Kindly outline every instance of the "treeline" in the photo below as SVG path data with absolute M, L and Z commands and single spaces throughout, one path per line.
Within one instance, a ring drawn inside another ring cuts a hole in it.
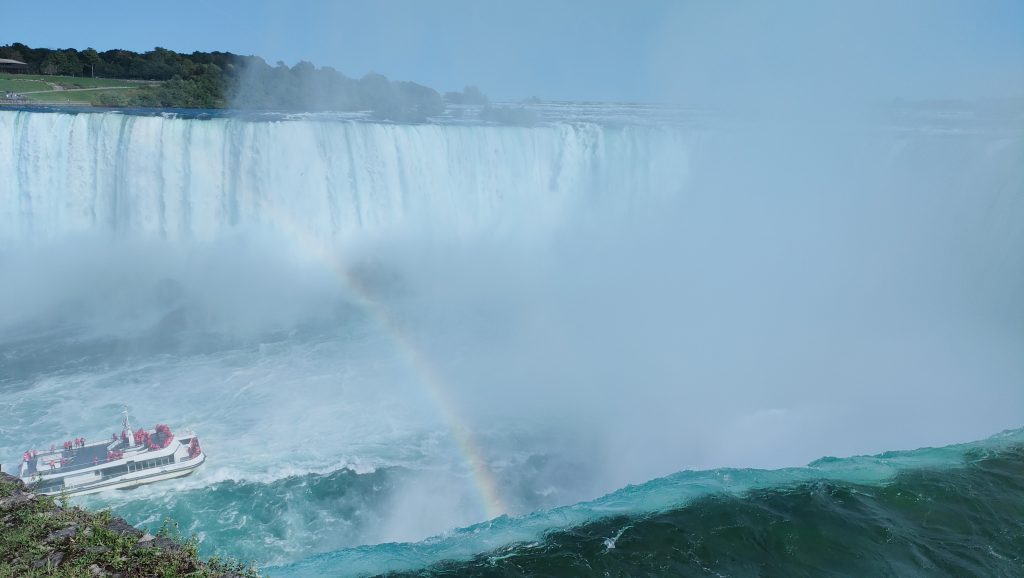
M 418 121 L 444 113 L 446 101 L 455 104 L 487 104 L 487 97 L 474 87 L 468 87 L 462 92 L 447 92 L 444 98 L 434 89 L 411 82 L 392 81 L 379 74 L 370 74 L 358 79 L 351 78 L 330 67 L 318 68 L 305 60 L 291 67 L 279 62 L 272 67 L 260 57 L 239 55 L 228 52 L 196 52 L 185 54 L 158 47 L 151 51 L 140 53 L 124 50 L 97 51 L 91 48 L 85 50 L 32 48 L 20 43 L 0 46 L 0 57 L 18 60 L 27 63 L 29 73 L 51 75 L 82 76 L 157 82 L 142 85 L 138 90 L 106 93 L 101 98 L 101 103 L 112 106 L 125 106 L 189 108 L 223 108 L 228 106 L 245 109 L 297 111 L 371 111 L 377 118 L 401 121 Z

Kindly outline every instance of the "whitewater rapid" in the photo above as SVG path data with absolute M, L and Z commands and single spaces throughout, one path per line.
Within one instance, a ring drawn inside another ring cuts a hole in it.
M 501 485 L 503 508 L 519 514 L 593 495 L 592 485 L 568 475 L 586 464 L 551 461 L 560 444 L 545 439 L 549 426 L 541 423 L 460 431 L 471 409 L 440 400 L 446 386 L 424 377 L 457 362 L 448 351 L 429 364 L 415 363 L 431 337 L 401 326 L 385 301 L 410 282 L 390 258 L 393 242 L 437 237 L 446 243 L 544 238 L 591 209 L 631 212 L 674 197 L 686 187 L 691 136 L 673 127 L 556 123 L 534 128 L 442 125 L 402 125 L 316 119 L 254 121 L 238 118 L 195 119 L 157 115 L 0 112 L 0 299 L 11 306 L 0 310 L 4 363 L 0 386 L 9 396 L 0 407 L 0 451 L 41 444 L 74 430 L 91 438 L 111 428 L 110 411 L 126 402 L 140 425 L 156 419 L 200 431 L 206 451 L 218 457 L 172 492 L 161 486 L 100 498 L 99 505 L 113 505 L 136 523 L 156 524 L 172 513 L 186 531 L 203 534 L 207 548 L 252 558 L 261 564 L 287 562 L 309 554 L 360 544 L 418 539 L 487 518 L 480 494 L 484 484 Z M 383 238 L 372 253 L 351 249 Z M 316 499 L 303 488 L 316 486 L 326 495 Z M 255 500 L 274 515 L 245 506 Z
M 162 422 L 199 432 L 210 461 L 185 481 L 88 499 L 153 528 L 168 514 L 202 538 L 204 552 L 240 556 L 292 576 L 411 570 L 451 557 L 465 558 L 614 513 L 645 515 L 714 491 L 737 492 L 824 476 L 880 485 L 904 466 L 956 464 L 962 449 L 779 471 L 697 469 L 798 466 L 824 455 L 852 455 L 980 439 L 1024 421 L 1020 247 L 1024 246 L 1021 134 L 987 126 L 890 125 L 847 133 L 818 127 L 696 128 L 681 124 L 548 118 L 535 128 L 462 123 L 406 125 L 323 118 L 188 118 L 171 115 L 0 111 L 0 459 L 8 469 L 23 450 L 72 437 L 109 435 L 125 402 L 138 425 Z M 487 494 L 498 494 L 504 515 L 495 519 Z

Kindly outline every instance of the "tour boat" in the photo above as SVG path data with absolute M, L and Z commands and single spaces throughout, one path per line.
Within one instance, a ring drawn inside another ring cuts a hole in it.
M 88 443 L 82 438 L 66 441 L 59 447 L 55 444 L 47 451 L 28 450 L 24 453 L 18 476 L 38 493 L 49 495 L 83 495 L 111 489 L 127 489 L 150 483 L 189 475 L 205 462 L 205 457 L 196 435 L 190 432 L 182 437 L 176 437 L 167 425 L 159 424 L 151 431 L 140 429 L 132 431 L 125 408 L 121 434 L 114 434 L 107 441 Z

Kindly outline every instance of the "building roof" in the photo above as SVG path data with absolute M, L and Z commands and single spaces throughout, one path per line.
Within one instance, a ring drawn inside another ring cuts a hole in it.
M 17 60 L 0 58 L 0 64 L 27 65 L 25 62 L 22 62 Z

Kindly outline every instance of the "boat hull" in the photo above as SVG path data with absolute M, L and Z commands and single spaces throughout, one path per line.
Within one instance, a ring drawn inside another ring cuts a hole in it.
M 114 479 L 106 480 L 91 485 L 46 492 L 38 492 L 44 495 L 78 496 L 92 494 L 117 489 L 127 490 L 151 483 L 188 476 L 194 472 L 204 463 L 206 458 L 205 453 L 192 460 L 178 464 L 183 467 L 176 467 L 154 468 L 153 472 L 142 476 L 132 477 L 124 476 Z

